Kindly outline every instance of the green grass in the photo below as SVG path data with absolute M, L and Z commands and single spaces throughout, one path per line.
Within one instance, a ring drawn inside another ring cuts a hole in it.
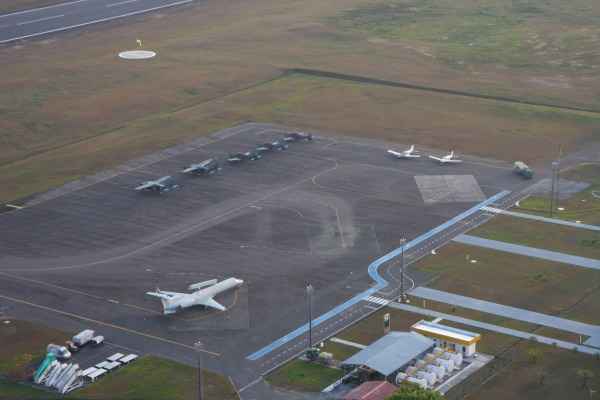
M 600 231 L 572 227 L 510 216 L 500 215 L 483 225 L 469 232 L 469 235 L 536 248 L 600 260 Z
M 319 392 L 339 379 L 343 376 L 343 372 L 338 369 L 302 360 L 296 359 L 285 365 L 273 373 L 267 376 L 266 380 L 268 384 L 278 388 L 306 392 Z
M 410 267 L 441 275 L 429 287 L 462 295 L 547 314 L 553 314 L 570 307 L 600 286 L 600 276 L 597 270 L 568 265 L 526 256 L 455 243 L 450 243 L 439 250 L 435 256 L 428 256 L 412 264 Z M 590 305 L 589 311 L 596 317 L 596 324 L 600 322 L 597 317 L 600 313 L 600 304 Z

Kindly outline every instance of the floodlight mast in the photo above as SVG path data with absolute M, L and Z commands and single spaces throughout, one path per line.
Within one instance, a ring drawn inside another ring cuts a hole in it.
M 406 242 L 406 238 L 401 238 L 400 240 L 401 252 L 401 266 L 400 270 L 401 274 L 400 281 L 400 302 L 402 302 L 404 298 L 404 246 Z
M 309 306 L 309 349 L 313 348 L 312 347 L 312 302 L 311 298 L 313 293 L 314 293 L 314 289 L 312 285 L 308 285 L 310 286 L 307 286 L 307 290 Z

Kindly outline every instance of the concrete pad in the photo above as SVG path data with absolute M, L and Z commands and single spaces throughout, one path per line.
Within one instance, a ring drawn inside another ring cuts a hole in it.
M 554 185 L 554 195 L 558 196 L 559 200 L 565 200 L 587 188 L 589 184 L 584 182 L 565 179 L 561 179 L 559 180 L 555 180 Z M 552 189 L 552 179 L 544 179 L 539 182 L 523 190 L 524 193 L 526 193 L 542 197 L 550 197 Z
M 434 203 L 457 202 L 481 202 L 486 198 L 473 175 L 439 175 L 435 176 L 414 176 L 415 180 L 424 202 L 428 204 Z

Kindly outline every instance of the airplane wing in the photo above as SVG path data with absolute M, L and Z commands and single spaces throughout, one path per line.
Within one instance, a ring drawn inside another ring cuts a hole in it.
M 446 162 L 441 158 L 439 158 L 429 155 L 429 158 L 436 160 L 443 163 L 444 162 Z
M 159 184 L 159 185 L 163 182 L 171 178 L 171 176 L 165 176 L 153 182 L 155 184 Z
M 166 295 L 168 294 L 153 292 L 148 292 L 145 294 L 160 298 L 165 300 L 169 300 L 173 299 L 173 297 Z
M 196 302 L 196 304 L 214 308 L 219 310 L 224 311 L 225 309 L 225 307 L 220 304 L 213 299 L 211 298 L 208 299 Z
M 450 162 L 455 163 L 462 162 L 462 160 L 456 159 L 447 159 L 443 162 Z
M 395 157 L 402 158 L 403 156 L 403 154 L 402 153 L 391 150 L 388 150 L 388 154 L 389 153 L 395 156 Z
M 191 172 L 198 169 L 205 169 L 206 165 L 210 163 L 212 160 L 211 158 L 200 163 L 190 165 L 183 170 L 184 173 Z
M 156 184 L 153 182 L 146 182 L 135 188 L 135 190 L 140 190 L 149 188 L 154 186 Z
M 422 155 L 418 155 L 408 154 L 409 155 L 405 155 L 404 157 L 409 158 L 417 158 L 421 156 Z

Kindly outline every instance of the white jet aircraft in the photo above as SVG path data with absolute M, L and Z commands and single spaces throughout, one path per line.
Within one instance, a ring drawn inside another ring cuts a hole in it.
M 456 159 L 452 159 L 454 157 L 453 150 L 450 154 L 446 155 L 441 158 L 435 157 L 430 155 L 429 157 L 438 161 L 442 164 L 449 162 L 452 163 L 457 163 L 462 162 L 462 160 Z
M 419 155 L 415 155 L 411 154 L 418 151 L 414 150 L 414 145 L 412 145 L 411 148 L 400 152 L 397 152 L 392 150 L 388 150 L 388 154 L 389 153 L 400 159 L 405 158 L 417 158 L 421 156 Z
M 180 308 L 187 308 L 196 305 L 201 305 L 207 307 L 211 307 L 222 311 L 226 308 L 214 300 L 213 297 L 220 293 L 233 288 L 240 288 L 243 284 L 243 280 L 234 278 L 230 278 L 217 283 L 217 279 L 210 280 L 205 282 L 189 285 L 188 290 L 195 290 L 195 292 L 188 294 L 163 291 L 156 287 L 156 292 L 148 292 L 145 294 L 161 298 L 164 314 L 173 314 Z

